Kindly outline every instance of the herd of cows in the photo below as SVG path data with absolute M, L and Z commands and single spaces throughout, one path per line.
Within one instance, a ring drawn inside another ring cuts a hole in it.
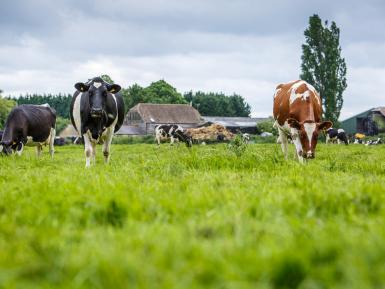
M 321 98 L 312 85 L 302 80 L 295 81 L 278 85 L 274 95 L 273 113 L 275 121 L 274 126 L 278 129 L 281 146 L 285 158 L 287 158 L 289 140 L 294 144 L 296 151 L 296 156 L 301 163 L 306 159 L 314 158 L 319 133 L 323 130 L 326 134 L 326 143 L 336 140 L 340 143 L 350 143 L 343 129 L 333 129 L 331 121 L 321 121 L 322 111 Z M 86 162 L 86 167 L 90 167 L 91 162 L 95 163 L 96 145 L 102 143 L 105 162 L 109 161 L 111 144 L 114 133 L 122 126 L 124 118 L 124 102 L 119 92 L 121 88 L 119 85 L 107 83 L 101 77 L 95 77 L 87 82 L 75 84 L 76 91 L 73 96 L 70 109 L 70 115 L 72 124 L 83 140 Z M 39 156 L 44 145 L 48 145 L 52 157 L 54 153 L 54 146 L 56 118 L 56 111 L 48 105 L 21 105 L 14 108 L 7 118 L 1 138 L 0 147 L 0 153 L 8 155 L 14 152 L 21 156 L 24 146 L 35 146 Z M 155 139 L 159 146 L 161 138 L 169 138 L 172 145 L 177 140 L 184 142 L 188 147 L 192 147 L 192 138 L 178 125 L 160 125 L 155 128 Z M 381 143 L 381 139 L 376 140 L 367 145 L 377 144 Z M 248 135 L 243 138 L 248 141 Z M 357 138 L 355 143 L 360 142 Z

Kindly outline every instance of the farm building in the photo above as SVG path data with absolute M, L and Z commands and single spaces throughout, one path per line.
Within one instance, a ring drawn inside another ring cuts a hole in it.
M 230 131 L 234 133 L 242 132 L 243 133 L 258 134 L 256 125 L 259 121 L 260 122 L 268 120 L 268 118 L 261 118 L 239 117 L 208 117 L 204 116 L 203 118 L 206 123 L 209 124 L 218 124 L 223 126 Z
M 125 118 L 124 123 L 121 129 L 122 133 L 120 134 L 125 134 L 124 131 L 128 132 L 127 134 L 134 134 L 129 132 L 134 132 L 136 134 L 154 134 L 154 126 L 161 124 L 175 124 L 180 125 L 184 128 L 196 127 L 203 124 L 204 121 L 198 111 L 192 106 L 185 104 L 161 104 L 139 103 L 128 111 Z
M 346 132 L 348 134 L 362 133 L 366 135 L 376 135 L 379 133 L 385 133 L 385 107 L 380 107 L 376 108 L 373 108 L 361 113 L 347 119 L 341 122 L 342 127 Z

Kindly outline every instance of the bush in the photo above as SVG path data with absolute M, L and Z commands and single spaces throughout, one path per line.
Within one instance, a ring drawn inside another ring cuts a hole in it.
M 242 137 L 239 134 L 235 136 L 235 138 L 227 145 L 228 149 L 234 153 L 238 157 L 242 156 L 245 151 L 247 147 L 247 144 L 242 141 Z

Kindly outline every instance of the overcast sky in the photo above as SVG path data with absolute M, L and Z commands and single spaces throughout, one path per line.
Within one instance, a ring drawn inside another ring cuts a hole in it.
M 304 41 L 303 32 L 307 26 L 309 16 L 316 13 L 324 20 L 335 21 L 341 30 L 341 45 L 348 69 L 348 87 L 344 94 L 344 104 L 341 119 L 375 106 L 385 106 L 385 96 L 382 92 L 385 85 L 385 1 L 378 0 L 356 1 L 271 0 L 267 1 L 238 0 L 164 0 L 118 1 L 86 0 L 1 0 L 0 17 L 0 87 L 5 95 L 18 95 L 22 93 L 72 93 L 74 83 L 102 74 L 107 74 L 124 88 L 136 83 L 145 86 L 156 80 L 164 79 L 183 93 L 190 90 L 210 91 L 240 94 L 252 105 L 252 116 L 266 116 L 272 114 L 272 98 L 276 84 L 297 79 L 300 73 L 301 45 Z

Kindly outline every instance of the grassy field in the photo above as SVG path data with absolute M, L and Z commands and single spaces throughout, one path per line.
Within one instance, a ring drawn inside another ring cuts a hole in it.
M 27 149 L 22 157 L 0 157 L 0 288 L 168 288 L 385 288 L 385 145 L 369 147 L 359 145 L 341 146 L 318 145 L 316 159 L 305 165 L 300 165 L 292 160 L 284 161 L 279 146 L 271 144 L 250 145 L 239 159 L 223 145 L 196 146 L 189 152 L 185 146 L 169 147 L 166 143 L 158 150 L 155 145 L 137 144 L 133 145 L 113 145 L 111 165 L 103 165 L 99 146 L 96 166 L 86 170 L 82 146 L 58 147 L 53 161 L 44 149 L 42 159 L 36 159 L 33 148 Z

